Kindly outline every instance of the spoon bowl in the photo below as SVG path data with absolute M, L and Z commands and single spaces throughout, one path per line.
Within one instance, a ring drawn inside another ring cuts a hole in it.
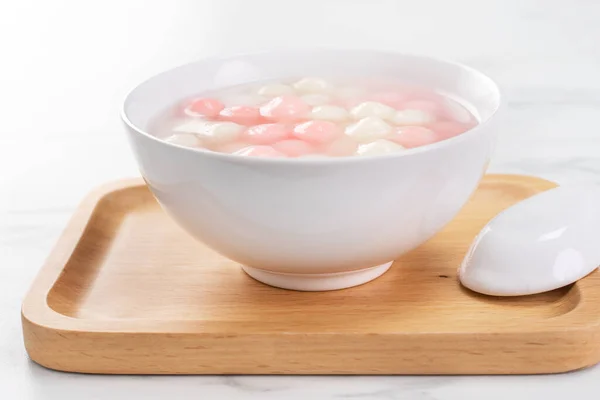
M 590 186 L 565 186 L 549 190 L 525 200 L 501 212 L 483 228 L 472 244 L 459 270 L 459 277 L 462 284 L 471 290 L 485 294 L 499 296 L 515 296 L 535 294 L 556 289 L 571 284 L 591 273 L 600 263 L 600 247 L 597 233 L 600 226 L 600 187 Z

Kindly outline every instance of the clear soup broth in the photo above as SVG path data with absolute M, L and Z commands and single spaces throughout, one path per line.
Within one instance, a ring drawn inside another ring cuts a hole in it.
M 391 82 L 355 79 L 349 82 L 309 77 L 241 85 L 201 94 L 193 98 L 183 99 L 158 116 L 150 126 L 150 133 L 161 139 L 178 145 L 211 151 L 250 157 L 297 158 L 360 157 L 399 153 L 408 149 L 425 146 L 457 136 L 476 126 L 478 122 L 476 116 L 460 103 L 435 90 Z

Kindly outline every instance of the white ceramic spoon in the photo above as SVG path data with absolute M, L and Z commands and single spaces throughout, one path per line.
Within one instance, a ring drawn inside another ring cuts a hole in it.
M 474 241 L 465 258 L 459 271 L 459 277 L 462 284 L 473 291 L 496 296 L 513 296 L 535 294 L 566 286 L 582 278 L 597 268 L 600 262 L 600 187 L 591 186 L 577 187 L 564 186 L 549 190 L 518 203 L 500 213 L 484 227 Z

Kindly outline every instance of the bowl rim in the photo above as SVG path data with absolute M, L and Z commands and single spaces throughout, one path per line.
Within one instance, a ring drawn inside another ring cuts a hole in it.
M 292 48 L 235 53 L 205 57 L 167 69 L 152 75 L 134 85 L 126 94 L 121 102 L 120 113 L 121 119 L 130 130 L 158 144 L 198 154 L 218 160 L 247 164 L 302 165 L 317 165 L 355 163 L 401 158 L 408 157 L 435 150 L 455 145 L 481 132 L 483 127 L 489 124 L 496 116 L 503 105 L 504 99 L 500 87 L 496 81 L 486 74 L 474 68 L 460 62 L 444 58 L 414 53 L 380 50 L 352 48 L 300 47 Z M 435 143 L 408 149 L 401 152 L 382 155 L 354 157 L 293 158 L 247 157 L 226 153 L 214 152 L 206 149 L 188 147 L 164 141 L 152 135 L 131 122 L 126 111 L 126 106 L 131 96 L 140 86 L 161 76 L 192 65 L 208 62 L 225 62 L 237 58 L 251 57 L 278 53 L 282 55 L 301 52 L 322 53 L 330 52 L 400 56 L 419 59 L 456 66 L 478 76 L 490 86 L 498 100 L 497 105 L 488 118 L 467 131 L 456 136 Z

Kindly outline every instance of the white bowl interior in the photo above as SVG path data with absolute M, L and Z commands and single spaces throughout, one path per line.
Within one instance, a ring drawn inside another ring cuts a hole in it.
M 178 100 L 207 91 L 244 83 L 297 76 L 375 77 L 379 79 L 387 79 L 431 88 L 442 92 L 460 101 L 483 123 L 492 116 L 499 106 L 500 96 L 496 85 L 491 79 L 475 70 L 459 64 L 427 57 L 373 51 L 351 50 L 296 50 L 235 56 L 221 59 L 209 59 L 186 65 L 165 72 L 141 84 L 130 93 L 124 103 L 124 115 L 137 129 L 144 131 L 148 129 L 148 125 L 156 115 L 171 106 Z

